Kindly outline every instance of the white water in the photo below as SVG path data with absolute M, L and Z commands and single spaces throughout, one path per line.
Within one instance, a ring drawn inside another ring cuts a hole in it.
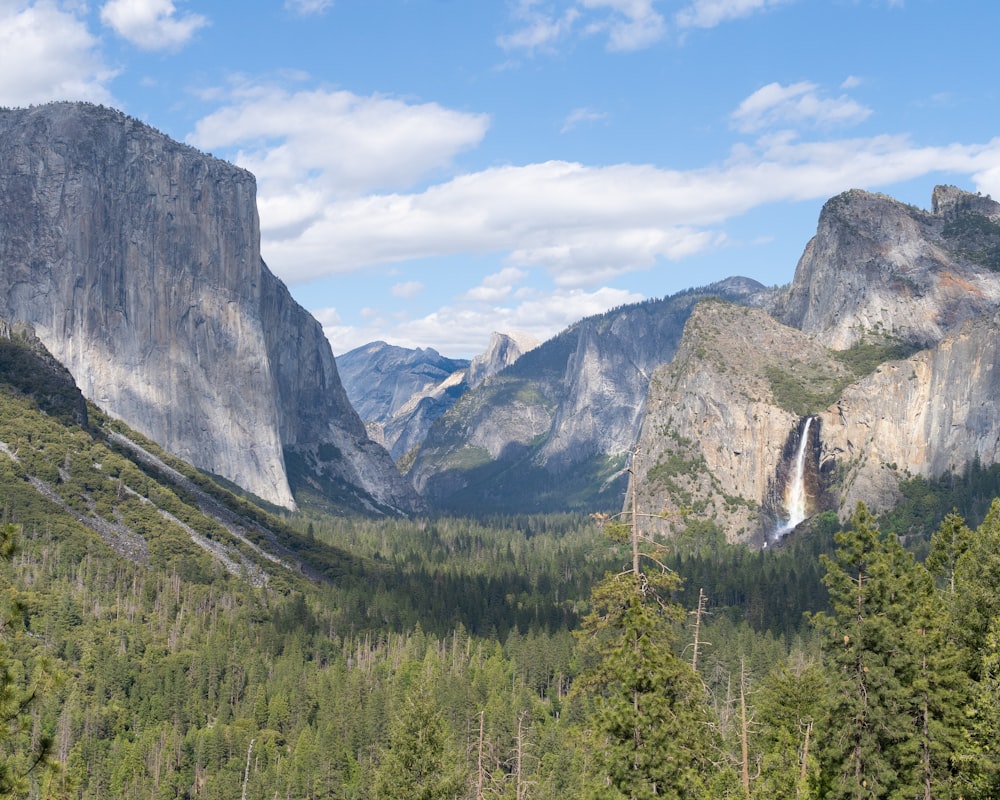
M 776 540 L 787 534 L 807 518 L 807 498 L 805 486 L 805 460 L 808 447 L 810 428 L 813 418 L 808 416 L 803 427 L 791 477 L 785 488 L 784 506 L 787 514 L 787 520 L 773 535 Z

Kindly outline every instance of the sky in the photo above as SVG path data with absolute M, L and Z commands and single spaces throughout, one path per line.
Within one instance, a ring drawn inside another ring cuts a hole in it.
M 452 358 L 469 358 L 485 350 L 492 332 L 525 332 L 543 341 L 589 314 L 743 274 L 769 286 L 789 283 L 825 200 L 852 187 L 875 191 L 927 209 L 934 185 L 945 183 L 1000 198 L 1000 101 L 995 54 L 1000 8 L 996 0 L 251 0 L 0 0 L 0 106 L 21 107 L 56 100 L 86 100 L 113 106 L 180 141 L 246 168 L 256 175 L 263 259 L 322 325 L 337 355 L 377 339 L 408 348 L 431 347 Z

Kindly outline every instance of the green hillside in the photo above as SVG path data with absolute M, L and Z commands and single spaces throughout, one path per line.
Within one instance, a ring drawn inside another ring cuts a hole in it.
M 1000 763 L 992 747 L 1000 728 L 996 703 L 1000 607 L 1000 507 L 982 503 L 997 477 L 988 470 L 908 487 L 907 501 L 882 527 L 902 526 L 934 572 L 915 561 L 861 509 L 846 532 L 827 514 L 778 548 L 756 553 L 731 545 L 709 524 L 692 522 L 670 543 L 641 543 L 641 572 L 631 570 L 630 530 L 579 515 L 375 520 L 277 512 L 221 486 L 83 402 L 75 386 L 29 337 L 0 338 L 0 594 L 4 599 L 0 645 L 0 707 L 11 724 L 0 730 L 0 792 L 38 798 L 509 798 L 513 800 L 597 797 L 917 797 L 925 785 L 934 797 L 996 797 Z M 968 501 L 975 533 L 944 509 L 948 498 Z M 854 769 L 881 782 L 867 795 L 849 777 Z M 869 698 L 860 724 L 858 698 Z

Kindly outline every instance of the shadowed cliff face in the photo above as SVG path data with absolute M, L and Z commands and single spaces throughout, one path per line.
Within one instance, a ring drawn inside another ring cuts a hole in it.
M 414 499 L 383 452 L 371 451 L 363 427 L 344 396 L 328 344 L 318 323 L 299 307 L 261 261 L 254 178 L 249 173 L 178 143 L 117 111 L 81 104 L 60 103 L 32 109 L 0 111 L 0 315 L 33 325 L 41 342 L 67 367 L 87 397 L 190 463 L 228 479 L 271 503 L 292 508 L 295 503 L 285 468 L 286 449 L 336 440 L 341 447 L 340 472 L 357 480 L 358 494 L 378 504 L 405 506 Z

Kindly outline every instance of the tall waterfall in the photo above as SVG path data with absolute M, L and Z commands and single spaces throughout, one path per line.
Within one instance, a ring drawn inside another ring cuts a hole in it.
M 791 474 L 785 488 L 784 497 L 784 509 L 787 515 L 787 520 L 774 534 L 774 539 L 779 539 L 791 531 L 808 516 L 807 511 L 807 496 L 805 484 L 805 461 L 808 450 L 810 428 L 813 421 L 813 417 L 807 417 L 803 426 Z

